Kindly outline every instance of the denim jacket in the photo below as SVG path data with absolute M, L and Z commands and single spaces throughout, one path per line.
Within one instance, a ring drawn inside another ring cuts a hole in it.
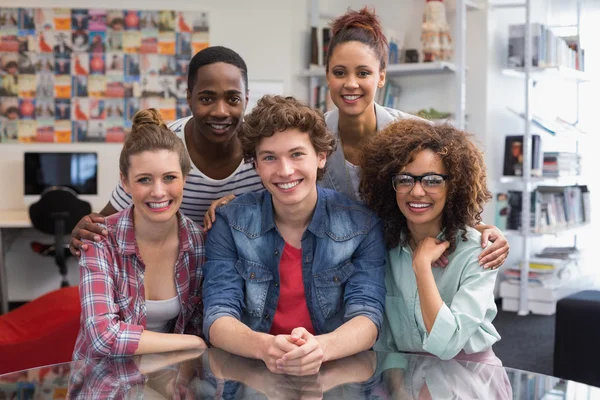
M 374 213 L 345 195 L 328 189 L 318 188 L 318 199 L 312 219 L 302 237 L 302 273 L 307 305 L 316 334 L 330 333 L 355 316 L 365 316 L 373 322 L 379 332 L 382 322 L 386 292 L 385 283 L 385 268 L 386 250 L 379 218 Z M 208 342 L 211 325 L 220 317 L 228 316 L 238 319 L 253 330 L 266 333 L 270 331 L 279 296 L 279 262 L 285 243 L 275 224 L 271 194 L 266 191 L 245 194 L 217 209 L 215 222 L 207 237 L 203 290 L 204 312 L 203 330 Z

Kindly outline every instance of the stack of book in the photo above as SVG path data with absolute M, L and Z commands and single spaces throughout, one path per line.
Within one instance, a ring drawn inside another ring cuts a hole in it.
M 577 263 L 579 259 L 579 251 L 573 247 L 548 247 L 541 252 L 536 254 L 530 258 L 529 265 L 528 284 L 534 286 L 541 286 L 549 288 L 556 287 L 566 280 L 573 278 L 575 269 L 567 267 Z M 519 262 L 503 272 L 507 281 L 514 282 L 519 282 L 521 278 L 521 271 L 523 263 Z
M 558 230 L 577 226 L 590 222 L 591 215 L 590 204 L 590 194 L 586 185 L 576 186 L 539 186 L 531 194 L 531 213 L 530 226 L 533 233 L 549 233 Z M 497 221 L 506 221 L 506 229 L 518 231 L 521 227 L 522 203 L 522 191 L 508 191 L 508 199 L 499 204 L 498 216 Z
M 574 247 L 548 247 L 531 257 L 529 265 L 528 286 L 528 307 L 534 314 L 553 315 L 556 311 L 556 302 L 562 298 L 585 288 L 589 279 L 585 274 L 581 273 L 579 266 L 580 252 Z M 517 311 L 519 307 L 521 264 L 519 263 L 504 271 L 503 275 L 504 279 L 500 285 L 500 295 L 502 299 L 502 308 L 506 311 Z
M 560 37 L 553 33 L 551 29 L 540 23 L 532 23 L 531 27 L 533 43 L 532 44 L 532 65 L 535 67 L 556 67 L 561 66 L 584 71 L 584 58 L 582 49 L 582 61 L 578 57 L 578 41 L 576 37 Z M 509 40 L 508 63 L 509 67 L 514 68 L 524 67 L 524 50 L 525 24 L 509 25 Z
M 400 101 L 401 87 L 390 79 L 388 79 L 384 87 L 378 90 L 376 94 L 375 102 L 380 105 L 386 107 L 397 109 L 401 108 L 399 104 Z
M 321 85 L 318 85 L 313 88 L 314 94 L 315 104 L 311 105 L 315 108 L 320 110 L 325 113 L 332 110 L 336 107 L 335 106 L 331 98 L 329 89 L 326 83 Z
M 577 153 L 567 152 L 544 152 L 543 169 L 543 176 L 548 177 L 575 176 L 580 175 L 581 171 L 581 164 L 580 166 L 581 157 Z

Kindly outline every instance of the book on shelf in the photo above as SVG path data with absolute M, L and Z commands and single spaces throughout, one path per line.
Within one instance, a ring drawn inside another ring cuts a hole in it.
M 549 259 L 556 260 L 565 260 L 569 259 L 576 260 L 580 258 L 580 252 L 578 248 L 574 246 L 551 246 L 543 248 L 540 252 L 534 254 L 535 259 L 543 262 Z
M 523 135 L 510 135 L 505 137 L 505 148 L 504 155 L 503 176 L 523 176 Z M 531 176 L 542 176 L 542 159 L 541 139 L 539 135 L 532 135 L 531 155 Z
M 310 40 L 311 45 L 310 50 L 310 65 L 319 66 L 324 65 L 329 44 L 331 37 L 331 29 L 328 27 L 311 27 Z
M 326 58 L 330 41 L 331 41 L 331 29 L 328 27 L 324 27 L 322 30 L 322 35 L 321 39 L 322 47 L 322 63 L 320 64 L 324 65 L 325 63 Z
M 580 226 L 590 222 L 591 213 L 589 209 L 589 192 L 586 186 L 538 186 L 531 194 L 530 227 L 534 233 L 550 233 L 562 229 Z M 507 229 L 516 230 L 521 229 L 522 203 L 522 191 L 508 191 L 508 206 Z
M 316 27 L 311 27 L 311 35 L 310 33 L 311 46 L 310 51 L 311 49 L 310 56 L 310 65 L 320 65 L 319 62 L 319 45 L 318 28 Z
M 555 287 L 571 279 L 579 274 L 578 268 L 579 252 L 575 247 L 546 247 L 541 253 L 535 254 L 529 259 L 529 269 L 528 276 L 529 284 L 540 285 L 546 287 Z M 519 262 L 504 270 L 503 276 L 507 279 L 513 281 L 520 281 L 523 262 Z
M 508 193 L 502 193 L 497 193 L 496 198 L 496 204 L 495 225 L 498 229 L 502 230 L 506 230 L 508 225 L 508 217 L 510 209 L 509 206 L 509 197 Z
M 383 88 L 381 88 L 377 91 L 375 100 L 379 105 L 390 108 L 399 109 L 400 96 L 402 91 L 401 86 L 389 79 L 385 84 Z
M 571 152 L 544 152 L 543 169 L 543 177 L 550 177 L 577 176 L 581 174 L 581 158 L 579 154 Z
M 557 35 L 548 27 L 540 23 L 531 23 L 530 27 L 532 35 L 532 66 L 541 68 L 562 66 L 583 71 L 584 62 L 578 59 L 579 57 L 577 50 L 577 37 L 561 37 Z M 508 65 L 511 68 L 521 68 L 525 66 L 525 24 L 514 24 L 509 26 Z
M 570 36 L 566 37 L 563 37 L 568 47 L 575 52 L 575 69 L 581 71 L 585 71 L 585 49 L 581 49 L 581 59 L 580 61 L 578 51 L 580 43 L 577 36 Z
M 333 110 L 335 106 L 331 98 L 330 93 L 328 86 L 325 84 L 313 87 L 314 93 L 315 104 L 310 105 L 313 107 L 320 110 L 324 113 Z

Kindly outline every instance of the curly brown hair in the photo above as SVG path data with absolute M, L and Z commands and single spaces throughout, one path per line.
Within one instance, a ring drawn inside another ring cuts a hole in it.
M 396 194 L 391 183 L 393 177 L 404 167 L 412 162 L 420 151 L 429 149 L 439 156 L 448 174 L 446 202 L 443 210 L 442 221 L 446 239 L 450 242 L 449 252 L 455 251 L 456 245 L 455 237 L 458 231 L 462 229 L 462 240 L 466 241 L 466 227 L 480 223 L 484 204 L 492 198 L 486 183 L 487 174 L 482 153 L 473 142 L 470 135 L 448 124 L 435 125 L 423 120 L 413 119 L 402 119 L 391 124 L 368 139 L 363 148 L 360 161 L 360 191 L 363 201 L 382 218 L 384 225 L 384 235 L 386 243 L 389 248 L 407 244 L 410 237 L 405 216 L 400 211 L 396 201 Z
M 276 132 L 280 132 L 294 128 L 309 134 L 310 140 L 317 153 L 325 152 L 328 158 L 335 148 L 335 138 L 327 129 L 322 111 L 311 108 L 306 104 L 292 97 L 266 95 L 258 101 L 257 105 L 250 114 L 245 116 L 242 128 L 238 134 L 246 161 L 251 162 L 255 160 L 257 146 L 262 138 L 271 136 Z M 324 168 L 317 171 L 317 179 L 321 178 L 325 171 Z

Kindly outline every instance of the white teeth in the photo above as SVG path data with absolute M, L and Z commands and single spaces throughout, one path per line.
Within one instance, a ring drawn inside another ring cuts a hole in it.
M 155 208 L 155 209 L 167 207 L 169 205 L 169 201 L 164 201 L 166 202 L 154 203 L 148 203 L 149 207 L 151 208 Z
M 414 203 L 409 203 L 409 206 L 413 208 L 425 208 L 430 207 L 430 204 Z
M 358 95 L 346 95 L 341 97 L 345 98 L 344 99 L 352 101 L 355 100 L 359 99 L 361 97 Z
M 225 129 L 229 126 L 227 125 L 223 125 L 209 124 L 210 127 L 216 130 L 220 130 Z
M 295 181 L 293 182 L 278 184 L 277 185 L 277 186 L 285 190 L 290 189 L 296 186 L 301 182 L 299 181 Z

